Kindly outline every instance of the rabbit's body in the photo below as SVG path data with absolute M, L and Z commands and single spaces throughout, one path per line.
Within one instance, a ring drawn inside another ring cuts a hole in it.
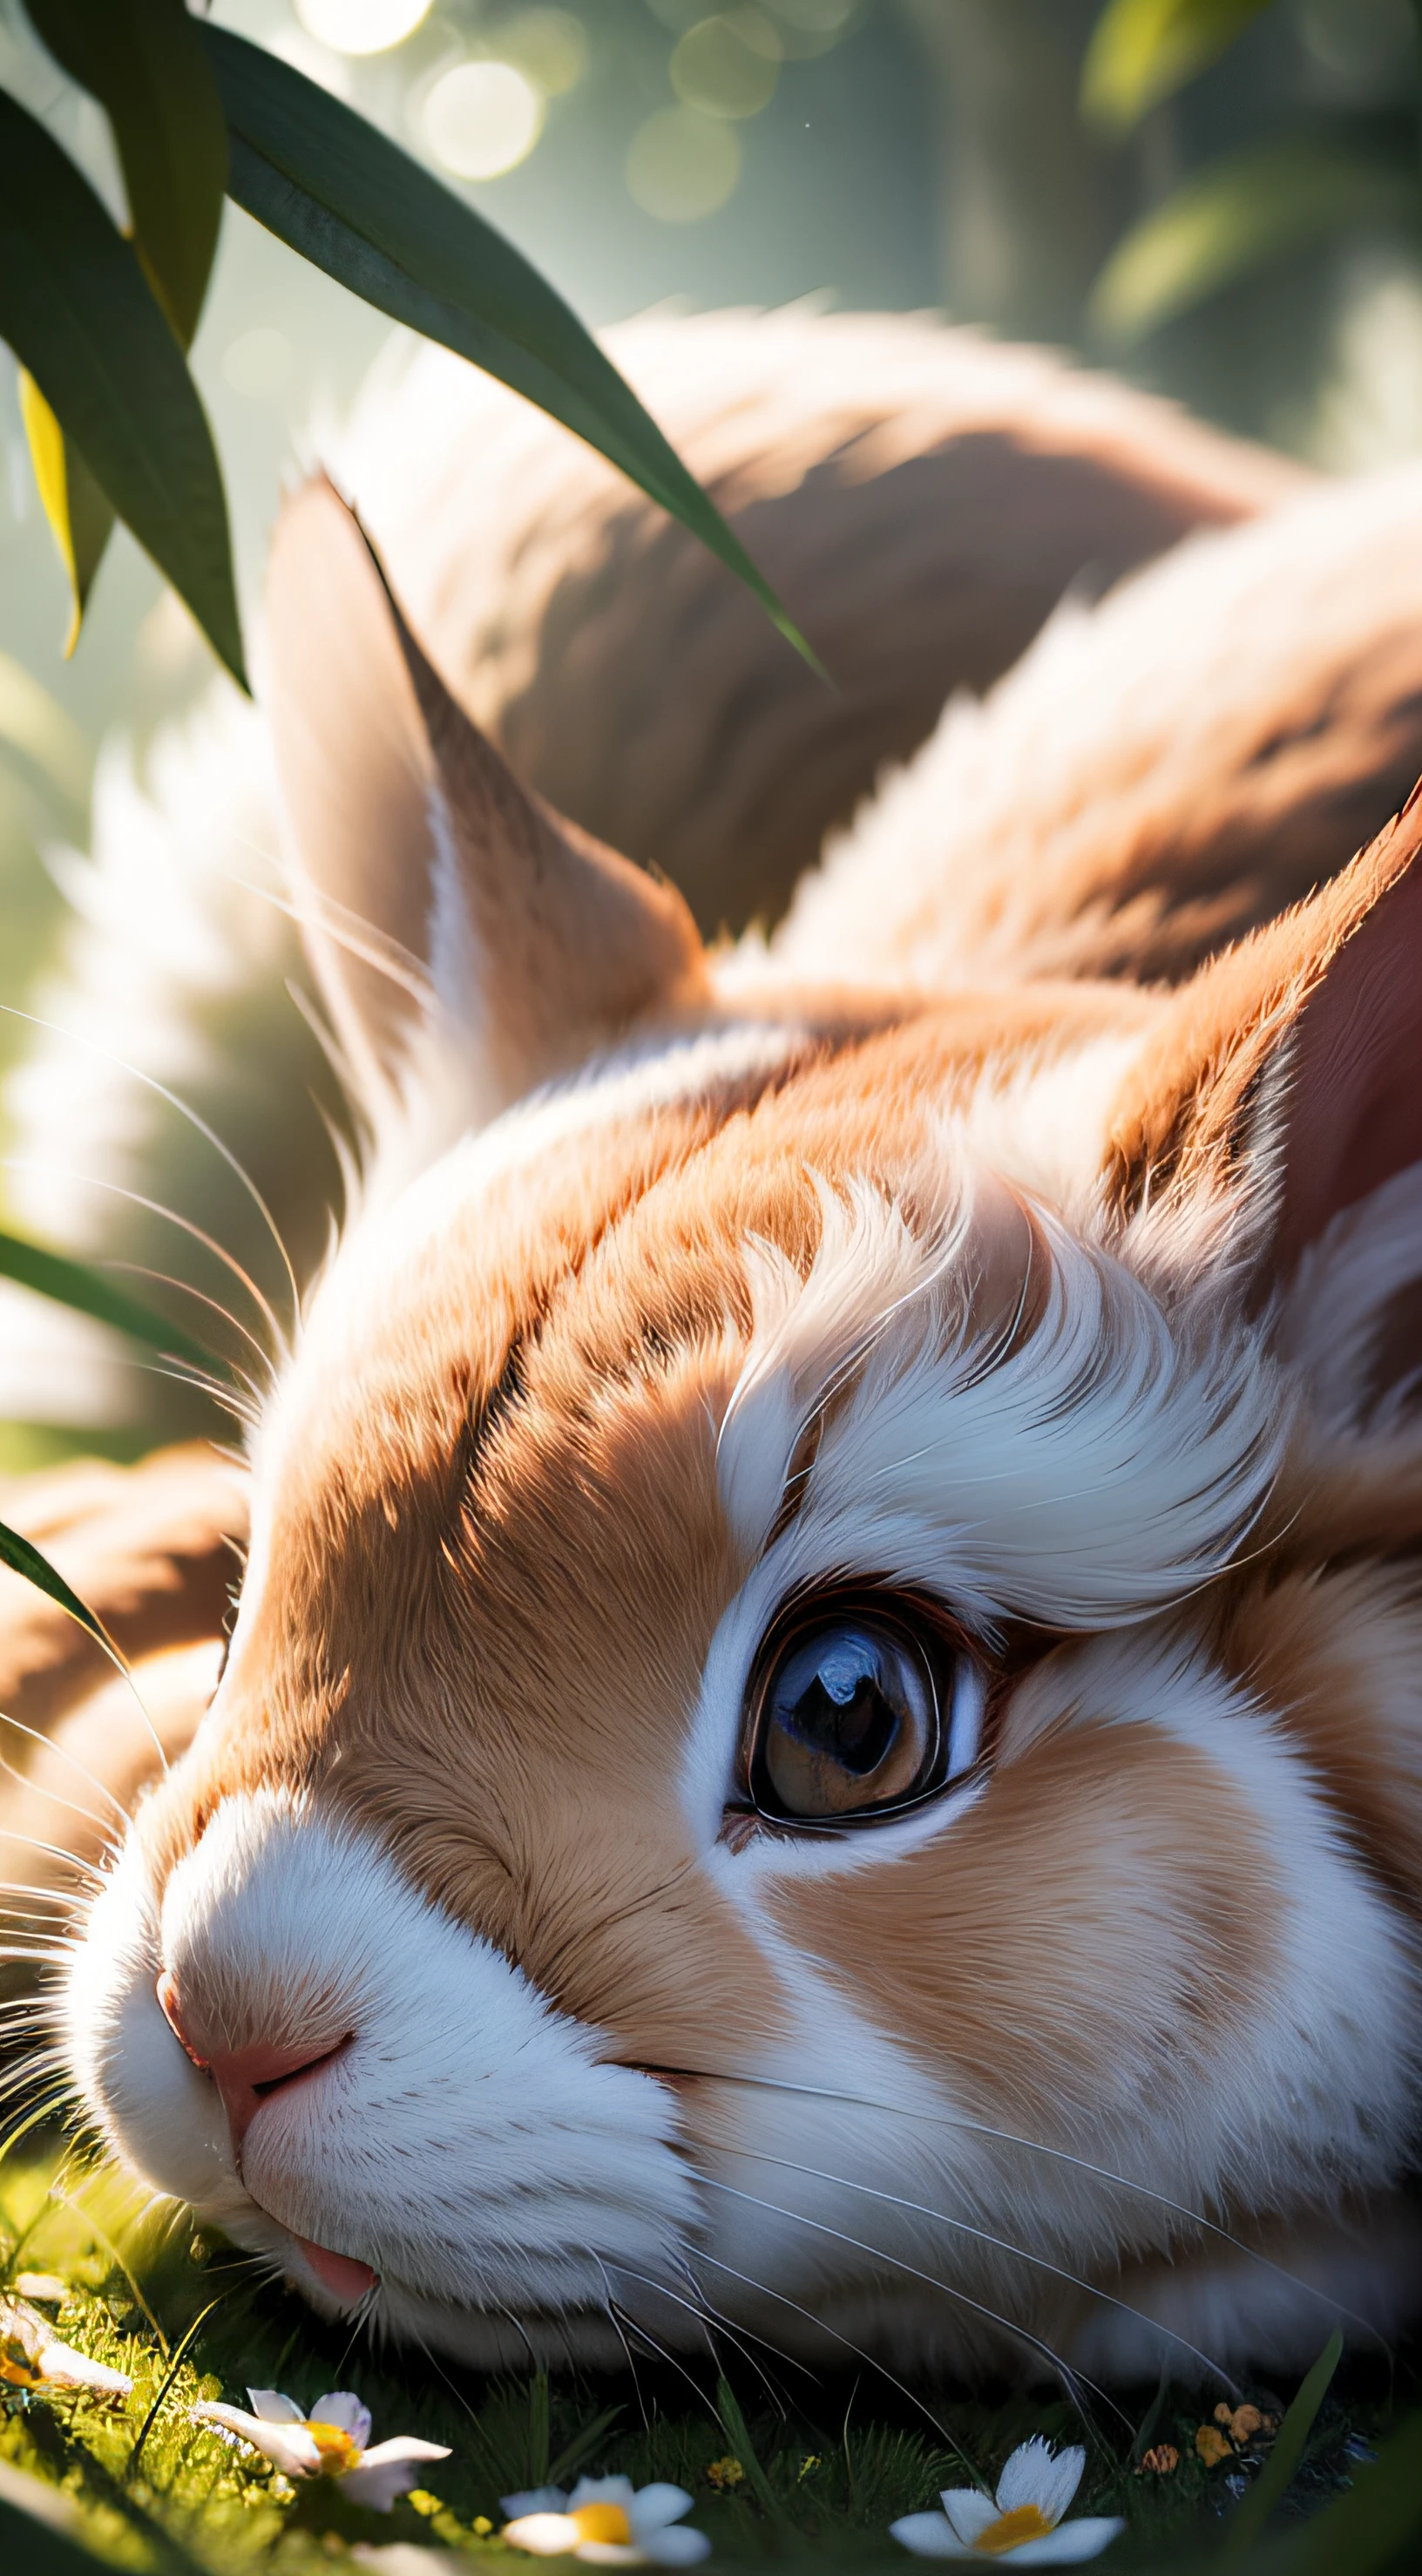
M 1404 2196 L 1418 2104 L 1416 1905 L 1422 1886 L 1422 1436 L 1413 1400 L 1422 1251 L 1422 816 L 1412 807 L 1354 864 L 1299 855 L 1408 753 L 1400 578 L 1419 507 L 1404 477 L 1387 497 L 1307 499 L 1154 575 L 1054 639 L 920 764 L 939 784 L 940 844 L 901 783 L 766 946 L 706 953 L 681 902 L 524 796 L 408 636 L 354 524 L 326 486 L 308 488 L 277 538 L 269 699 L 313 961 L 372 1142 L 363 1190 L 256 1435 L 252 1548 L 225 1675 L 190 1752 L 144 1803 L 76 1954 L 63 2019 L 82 2098 L 121 2154 L 328 2305 L 483 2362 L 704 2345 L 719 2319 L 820 2359 L 1124 2376 L 1302 2360 L 1341 2311 L 1386 2334 L 1412 2306 L 1418 2235 Z M 1370 624 L 1308 608 L 1328 544 L 1335 564 L 1378 563 Z M 1096 739 L 1097 827 L 1071 715 Z M 957 791 L 977 776 L 980 876 Z M 1212 669 L 1232 721 L 1199 717 Z

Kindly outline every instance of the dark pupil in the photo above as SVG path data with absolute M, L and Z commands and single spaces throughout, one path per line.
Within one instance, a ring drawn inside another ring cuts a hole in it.
M 918 1656 L 908 1641 L 870 1619 L 827 1623 L 788 1647 L 772 1675 L 764 1702 L 759 1747 L 762 1786 L 781 1813 L 800 1817 L 832 1816 L 908 1794 L 914 1787 L 936 1733 L 932 1689 Z
M 792 1657 L 776 1699 L 778 1721 L 804 1743 L 861 1776 L 876 1771 L 890 1747 L 904 1712 L 891 1702 L 892 1681 L 876 1643 L 859 1630 L 846 1629 Z

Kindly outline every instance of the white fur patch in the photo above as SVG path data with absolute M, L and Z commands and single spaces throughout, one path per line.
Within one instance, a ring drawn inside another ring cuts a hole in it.
M 1181 1342 L 1146 1289 L 1121 1266 L 1038 1217 L 1051 1262 L 1045 1309 L 1033 1329 L 1003 1351 L 973 1336 L 964 1263 L 971 1185 L 923 1243 L 875 1187 L 857 1181 L 842 1200 L 822 1189 L 823 1235 L 805 1282 L 785 1262 L 751 1253 L 758 1305 L 752 1345 L 722 1428 L 717 1464 L 727 1516 L 747 1549 L 765 1543 L 801 1433 L 839 1386 L 852 1389 L 827 1415 L 798 1516 L 768 1550 L 748 1583 L 758 1621 L 795 1585 L 846 1570 L 934 1588 L 966 1622 L 988 1629 L 1006 1611 L 1070 1629 L 1127 1624 L 1182 1598 L 1226 1564 L 1268 1491 L 1279 1453 L 1280 1393 L 1248 1343 Z
M 113 2146 L 146 2176 L 295 2277 L 318 2304 L 330 2305 L 291 2239 L 301 2236 L 370 2264 L 381 2274 L 378 2319 L 493 2358 L 508 2352 L 499 2317 L 550 2318 L 595 2355 L 617 2350 L 605 2308 L 618 2265 L 666 2281 L 681 2234 L 695 2217 L 695 2190 L 674 2145 L 674 2103 L 651 2077 L 602 2061 L 598 2034 L 550 2008 L 518 1968 L 413 1890 L 373 1840 L 286 1795 L 227 1798 L 194 1849 L 172 1872 L 158 1912 L 132 1847 L 97 1904 L 67 1992 L 71 2063 Z M 239 2179 L 214 2087 L 190 2065 L 164 2021 L 153 1990 L 160 1963 L 218 2002 L 229 2045 L 312 2034 L 318 2048 L 350 2031 L 350 2043 L 321 2075 L 266 2099 L 246 2132 Z M 453 2330 L 444 2311 L 468 2312 Z
M 1422 1277 L 1422 1163 L 1403 1169 L 1357 1204 L 1338 1212 L 1316 1242 L 1306 1247 L 1286 1296 L 1280 1320 L 1279 1346 L 1300 1371 L 1321 1431 L 1343 1437 L 1364 1429 L 1382 1435 L 1393 1427 L 1398 1411 L 1416 1398 L 1420 1368 L 1370 1400 L 1368 1380 L 1378 1331 L 1391 1297 Z
M 1095 1968 L 1080 1991 L 1060 1985 L 1062 2080 L 1050 2115 L 1036 2128 L 1021 2107 L 1020 2073 L 1040 2093 L 1046 2070 L 1016 2063 L 1020 2040 L 1005 2025 L 997 2083 L 957 2082 L 951 1990 L 936 2064 L 871 2027 L 854 2003 L 854 1959 L 813 1961 L 795 1950 L 785 1902 L 797 1879 L 823 1870 L 823 1854 L 780 1838 L 705 1861 L 771 1962 L 796 2025 L 701 2110 L 701 2161 L 712 2181 L 705 2235 L 693 2261 L 708 2290 L 790 2349 L 826 2349 L 816 2327 L 891 2349 L 899 2364 L 970 2362 L 986 2352 L 1039 2376 L 1054 2338 L 1065 2359 L 1086 2368 L 1196 2376 L 1263 2356 L 1292 2367 L 1315 2353 L 1341 2298 L 1384 2331 L 1398 2308 L 1385 2268 L 1362 2255 L 1316 2264 L 1309 2252 L 1345 2175 L 1357 2191 L 1387 2191 L 1404 2161 L 1419 2101 L 1415 1945 L 1353 1858 L 1286 1731 L 1170 1633 L 1091 1640 L 1061 1673 L 1048 1664 L 1030 1685 L 1037 1726 L 1058 1735 L 1080 1721 L 1147 1726 L 1188 1745 L 1218 1770 L 1219 1795 L 1261 1838 L 1261 1943 L 1255 1977 L 1216 2021 L 1192 2012 L 1197 1958 L 1147 1867 L 1153 1817 L 1140 1852 L 1120 1849 L 1104 1878 L 1083 1853 L 1081 1881 L 1041 1907 L 1040 1942 L 1059 1982 L 1052 1903 L 1068 1905 L 1068 1944 L 1085 1967 L 1081 1921 L 1097 1916 Z M 1238 2246 L 1221 2225 L 1192 2232 L 1184 2214 L 1263 2208 L 1283 2220 L 1303 2212 L 1301 2261 Z M 898 1827 L 847 1837 L 842 1866 L 891 1869 L 905 1847 Z M 1139 1999 L 1109 2059 L 1084 2034 L 1099 2030 L 1102 1987 Z M 1169 2289 L 1130 2274 L 1130 2259 L 1155 2251 L 1168 2258 Z M 953 1869 L 953 1801 L 932 1811 L 945 1873 Z M 1032 1889 L 1015 1889 L 1014 1908 L 1032 1907 Z

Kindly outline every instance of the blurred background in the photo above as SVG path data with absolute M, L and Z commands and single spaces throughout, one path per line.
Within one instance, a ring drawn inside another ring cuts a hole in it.
M 1061 346 L 1333 472 L 1422 451 L 1422 197 L 1417 178 L 1422 19 L 1407 0 L 1275 0 L 1201 73 L 1129 125 L 1083 103 L 1083 71 L 1103 0 L 762 0 L 709 13 L 703 0 L 213 0 L 210 16 L 279 52 L 379 124 L 508 233 L 595 328 L 670 300 L 685 310 L 813 298 L 838 309 L 937 310 L 993 334 Z M 0 357 L 0 1002 L 42 1008 L 79 900 L 96 759 L 123 760 L 141 783 L 157 728 L 214 687 L 209 650 L 121 527 L 108 552 L 75 657 L 63 660 L 68 594 L 33 487 L 9 354 Z M 251 616 L 281 482 L 343 413 L 391 327 L 296 258 L 231 205 L 193 359 L 226 472 L 244 609 Z M 0 78 L 42 114 L 116 208 L 119 196 L 102 117 L 37 52 L 17 0 L 0 0 Z M 0 1430 L 0 1467 L 24 1465 L 96 1437 L 117 1455 L 141 1447 L 160 1414 L 90 1395 L 76 1376 L 74 1402 Z M 282 1078 L 320 1089 L 326 1078 L 306 1027 L 293 1013 L 271 1037 Z M 30 1043 L 25 1022 L 0 1019 L 0 1075 Z M 32 1196 L 0 1174 L 0 1204 L 40 1231 Z

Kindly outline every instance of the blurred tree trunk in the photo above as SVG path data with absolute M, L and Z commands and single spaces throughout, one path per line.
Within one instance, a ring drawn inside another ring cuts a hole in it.
M 1132 206 L 1130 156 L 1110 156 L 1098 148 L 1080 120 L 1077 98 L 1081 61 L 1101 0 L 895 0 L 933 83 L 938 131 L 938 230 L 944 299 L 954 319 L 982 322 L 1007 335 L 1058 340 L 1079 337 L 1084 297 Z

